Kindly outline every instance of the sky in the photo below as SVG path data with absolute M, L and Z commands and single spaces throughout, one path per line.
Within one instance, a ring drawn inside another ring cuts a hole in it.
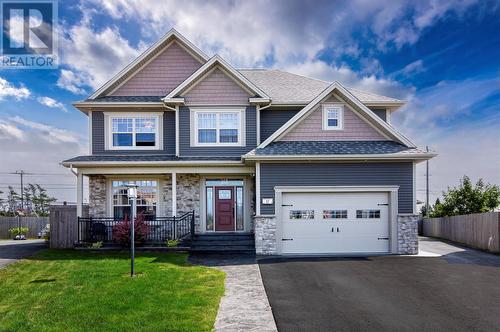
M 58 164 L 61 160 L 88 153 L 88 128 L 86 116 L 72 106 L 72 102 L 84 99 L 170 29 L 174 27 L 209 55 L 219 54 L 237 68 L 261 67 L 276 68 L 329 81 L 338 80 L 344 85 L 405 100 L 407 104 L 392 115 L 391 123 L 422 148 L 428 147 L 440 155 L 430 161 L 430 194 L 432 202 L 449 186 L 456 186 L 463 175 L 500 185 L 500 1 L 469 0 L 409 1 L 385 0 L 317 1 L 277 0 L 231 1 L 91 0 L 59 1 L 58 27 L 60 63 L 58 69 L 48 70 L 0 69 L 0 190 L 6 191 L 8 184 L 19 187 L 19 176 L 10 173 L 22 169 L 27 172 L 24 182 L 39 183 L 60 201 L 66 200 L 72 202 L 76 201 L 75 176 Z M 425 162 L 417 165 L 417 200 L 425 199 Z

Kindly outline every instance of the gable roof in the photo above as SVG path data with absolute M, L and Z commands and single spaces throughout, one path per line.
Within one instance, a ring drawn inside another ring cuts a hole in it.
M 102 86 L 90 95 L 88 99 L 94 99 L 100 97 L 114 88 L 133 75 L 150 60 L 158 54 L 169 44 L 174 40 L 189 51 L 200 63 L 205 63 L 209 58 L 198 48 L 187 39 L 174 29 L 172 29 L 135 59 L 128 65 Z
M 245 88 L 260 98 L 270 100 L 269 96 L 252 82 L 244 76 L 218 55 L 215 55 L 182 83 L 169 93 L 163 100 L 167 102 L 174 100 L 185 91 L 196 84 L 196 82 L 213 69 L 217 67 L 222 69 L 229 77 L 241 84 L 243 88 Z
M 309 114 L 325 99 L 334 92 L 338 92 L 345 100 L 352 104 L 351 106 L 364 118 L 371 123 L 373 127 L 377 129 L 392 139 L 408 147 L 417 147 L 410 140 L 400 133 L 393 127 L 378 117 L 350 92 L 338 82 L 334 81 L 329 87 L 325 89 L 318 95 L 307 105 L 263 142 L 257 148 L 264 148 L 272 142 L 280 138 Z
M 239 69 L 240 74 L 241 73 L 270 96 L 273 100 L 273 104 L 287 105 L 306 105 L 332 84 L 332 82 L 328 82 L 275 69 Z M 396 107 L 404 105 L 404 101 L 389 97 L 367 92 L 352 88 L 345 87 L 349 92 L 366 105 L 371 106 L 391 106 Z

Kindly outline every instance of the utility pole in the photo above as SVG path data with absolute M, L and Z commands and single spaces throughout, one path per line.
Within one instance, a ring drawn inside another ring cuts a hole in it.
M 426 163 L 426 216 L 428 219 L 429 215 L 429 160 L 427 160 Z M 429 148 L 430 147 L 426 146 L 426 152 L 429 152 Z
M 21 190 L 20 188 L 21 194 L 21 210 L 24 211 L 24 193 L 23 182 L 23 178 L 24 174 L 27 174 L 22 170 L 18 170 L 14 173 L 20 175 L 20 180 Z

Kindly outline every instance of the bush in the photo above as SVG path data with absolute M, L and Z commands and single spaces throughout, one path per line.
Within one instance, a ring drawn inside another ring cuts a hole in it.
M 119 222 L 114 226 L 112 230 L 113 236 L 113 240 L 123 246 L 128 247 L 130 246 L 130 242 L 131 220 L 130 222 L 126 216 L 125 220 Z M 145 222 L 143 214 L 139 214 L 136 219 L 134 224 L 135 238 L 135 244 L 138 245 L 142 244 L 145 241 L 149 231 L 149 226 Z
M 167 240 L 166 243 L 167 247 L 177 247 L 179 245 L 180 241 L 179 239 L 174 239 L 176 240 Z
M 100 241 L 90 244 L 89 248 L 90 247 L 92 249 L 97 249 L 102 248 L 103 244 L 103 242 L 101 241 Z
M 9 232 L 13 238 L 14 238 L 19 235 L 23 235 L 26 236 L 28 232 L 29 229 L 26 227 L 15 227 L 10 229 L 9 228 Z

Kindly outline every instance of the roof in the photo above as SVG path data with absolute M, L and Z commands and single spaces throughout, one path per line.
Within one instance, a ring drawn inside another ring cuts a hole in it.
M 142 155 L 144 154 L 135 154 L 133 155 L 87 155 L 79 156 L 63 161 L 63 164 L 79 163 L 84 162 L 159 162 L 182 161 L 239 161 L 242 159 L 239 157 L 177 157 L 172 155 L 160 154 Z
M 98 103 L 102 103 L 129 102 L 154 102 L 161 103 L 162 101 L 163 96 L 103 96 L 105 97 L 101 97 L 94 99 L 87 99 L 83 102 Z
M 294 104 L 303 105 L 307 104 L 333 83 L 274 69 L 240 69 L 239 72 L 241 73 L 271 97 L 273 104 Z M 346 89 L 362 102 L 366 104 L 392 104 L 403 105 L 404 101 L 389 97 L 346 87 Z
M 380 159 L 395 159 L 424 160 L 429 159 L 436 155 L 414 148 L 409 148 L 402 144 L 392 141 L 279 141 L 271 143 L 265 147 L 255 149 L 243 156 L 244 159 L 251 160 L 270 160 L 274 159 L 283 160 L 289 160 L 298 159 L 302 160 L 319 159 L 357 160 Z

